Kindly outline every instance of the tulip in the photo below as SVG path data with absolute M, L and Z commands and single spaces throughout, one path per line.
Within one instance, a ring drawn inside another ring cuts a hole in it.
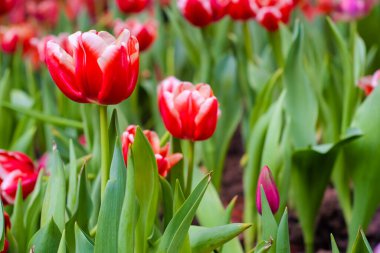
M 148 0 L 116 0 L 116 2 L 120 10 L 125 13 L 136 13 L 140 12 L 146 8 L 150 3 L 152 1 Z
M 0 15 L 6 14 L 7 13 L 12 9 L 15 4 L 15 0 L 0 0 Z
M 161 176 L 166 177 L 171 168 L 177 164 L 182 158 L 182 154 L 178 153 L 173 154 L 169 154 L 169 149 L 170 147 L 168 142 L 164 147 L 160 147 L 160 141 L 158 136 L 156 132 L 148 130 L 144 130 L 144 135 L 148 140 L 155 155 L 158 171 Z M 127 163 L 128 154 L 129 146 L 134 142 L 134 138 L 136 133 L 136 126 L 131 124 L 125 131 L 122 136 L 122 146 L 125 163 Z
M 178 6 L 182 14 L 189 22 L 195 26 L 202 27 L 206 26 L 214 22 L 219 20 L 225 16 L 227 12 L 227 8 L 228 6 L 229 0 L 178 0 Z
M 10 230 L 11 226 L 10 218 L 7 212 L 5 210 L 3 214 L 4 216 L 4 221 L 5 233 L 8 234 L 6 233 Z M 4 246 L 3 250 L 0 253 L 4 253 L 8 252 L 9 244 L 8 240 L 7 239 L 6 237 L 4 242 Z
M 33 162 L 29 157 L 24 154 L 20 152 L 9 152 L 0 150 L 0 182 L 1 196 L 4 204 L 13 204 L 15 200 L 19 179 L 21 182 L 23 193 L 23 198 L 25 198 L 33 191 L 38 175 L 38 170 L 35 169 Z
M 231 0 L 228 7 L 228 13 L 231 18 L 235 20 L 247 20 L 255 17 L 255 13 L 252 7 L 250 0 Z
M 213 94 L 211 87 L 207 84 L 200 84 L 194 85 L 189 82 L 183 82 L 173 77 L 170 77 L 161 82 L 158 89 L 158 99 L 160 114 L 167 129 L 174 137 L 194 141 L 206 140 L 212 136 L 215 131 L 218 119 L 219 112 L 217 99 Z
M 333 17 L 335 20 L 344 21 L 348 21 L 357 19 L 366 15 L 372 8 L 375 2 L 376 1 L 370 0 L 340 0 L 339 3 L 335 5 L 335 9 L 333 11 Z
M 35 69 L 37 69 L 40 65 L 40 63 L 45 63 L 46 54 L 47 42 L 49 41 L 53 41 L 61 46 L 65 51 L 70 53 L 71 55 L 72 53 L 72 49 L 68 40 L 68 34 L 66 33 L 62 33 L 57 36 L 51 35 L 46 36 L 42 38 L 32 38 L 30 41 L 30 48 L 28 51 L 29 58 L 30 58 L 32 62 Z
M 375 247 L 373 252 L 376 253 L 380 253 L 380 244 L 377 244 L 376 247 Z
M 59 8 L 58 4 L 59 4 L 57 0 L 44 0 L 40 1 L 28 1 L 26 4 L 27 13 L 31 16 L 35 18 L 38 22 L 45 22 L 51 25 L 55 25 L 58 20 L 59 16 Z
M 129 31 L 125 29 L 116 39 L 107 32 L 98 32 L 94 31 L 84 32 L 77 32 L 69 36 L 69 43 L 72 49 L 72 54 L 68 52 L 57 43 L 53 41 L 48 42 L 46 48 L 46 64 L 53 79 L 60 90 L 69 98 L 80 103 L 95 103 L 103 105 L 117 104 L 128 98 L 134 90 L 137 81 L 139 66 L 139 49 L 137 39 L 133 36 L 131 36 Z
M 157 33 L 158 25 L 156 21 L 152 19 L 149 20 L 145 23 L 141 23 L 137 20 L 133 19 L 130 19 L 125 22 L 123 22 L 120 20 L 116 20 L 114 26 L 114 32 L 117 37 L 124 29 L 128 29 L 131 33 L 132 35 L 136 37 L 139 43 L 139 47 L 140 51 L 144 51 L 150 47 L 153 43 L 157 37 Z
M 5 53 L 14 54 L 19 46 L 23 49 L 24 52 L 28 50 L 30 46 L 30 40 L 34 37 L 35 33 L 34 27 L 27 23 L 20 24 L 7 26 L 0 26 L 0 40 L 1 48 Z
M 380 79 L 380 70 L 378 70 L 371 76 L 367 76 L 363 77 L 359 80 L 358 85 L 365 93 L 367 96 L 370 95 L 373 90 L 379 85 Z
M 280 23 L 287 23 L 289 20 L 292 9 L 293 11 L 294 5 L 293 0 L 252 0 L 252 7 L 256 15 L 256 20 L 264 27 L 271 32 L 278 30 Z
M 274 181 L 270 170 L 268 166 L 264 166 L 261 171 L 258 181 L 256 195 L 256 201 L 257 209 L 260 214 L 262 214 L 261 190 L 262 187 L 263 189 L 266 197 L 271 210 L 274 215 L 278 210 L 280 202 L 279 194 L 276 185 Z

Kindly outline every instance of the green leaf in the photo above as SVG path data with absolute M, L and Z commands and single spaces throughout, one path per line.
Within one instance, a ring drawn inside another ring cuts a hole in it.
M 368 240 L 367 240 L 365 235 L 361 229 L 360 229 L 357 234 L 356 239 L 353 245 L 351 253 L 371 253 L 373 252 L 370 245 L 369 246 Z
M 66 242 L 66 238 L 65 234 L 66 230 L 63 230 L 63 231 L 59 245 L 57 252 L 58 253 L 66 253 L 67 251 Z
M 304 68 L 303 55 L 303 29 L 299 22 L 296 28 L 296 34 L 295 39 L 291 47 L 288 55 L 284 72 L 284 82 L 286 90 L 285 107 L 291 121 L 291 133 L 294 145 L 296 148 L 300 148 L 315 144 L 316 143 L 315 136 L 315 131 L 314 131 L 317 119 L 318 109 L 318 105 Z
M 277 233 L 276 252 L 277 253 L 291 252 L 290 247 L 289 235 L 288 220 L 288 215 L 287 210 L 286 208 L 280 222 Z
M 296 209 L 299 216 L 300 222 L 303 232 L 305 243 L 310 246 L 313 245 L 314 237 L 314 229 L 316 218 L 324 192 L 330 180 L 331 173 L 338 153 L 342 147 L 348 143 L 361 136 L 359 131 L 350 133 L 338 142 L 333 144 L 323 144 L 314 146 L 303 150 L 299 150 L 293 153 L 292 183 L 292 187 L 294 194 L 293 198 Z M 314 179 L 318 177 L 318 181 Z
M 196 212 L 196 215 L 200 225 L 207 227 L 212 227 L 224 225 L 226 224 L 227 216 L 227 211 L 224 210 L 224 207 L 222 202 L 217 191 L 211 183 L 207 188 Z M 227 243 L 223 247 L 223 251 L 228 253 L 229 252 L 233 252 L 235 253 L 244 252 L 238 239 L 234 239 Z M 197 183 L 201 181 L 204 175 L 200 170 L 195 168 L 194 170 L 193 187 Z
M 92 241 L 80 228 L 76 223 L 75 226 L 75 234 L 76 248 L 76 252 L 85 253 L 90 253 L 94 252 L 94 245 Z
M 63 231 L 65 224 L 66 193 L 66 183 L 65 179 L 64 166 L 57 149 L 54 149 L 53 152 L 52 165 L 50 169 L 51 175 L 50 175 L 42 208 L 41 217 L 41 228 L 49 221 L 53 218 L 57 222 L 57 226 L 59 227 L 60 231 Z
M 39 228 L 39 224 L 38 223 L 40 219 L 40 215 L 44 198 L 45 190 L 45 188 L 43 184 L 43 176 L 44 172 L 42 169 L 39 173 L 38 178 L 36 184 L 32 193 L 29 197 L 29 202 L 26 209 L 24 219 L 24 223 L 26 226 L 26 242 L 28 242 Z
M 12 136 L 13 118 L 12 113 L 8 110 L 4 108 L 1 108 L 1 104 L 0 107 L 0 118 L 2 119 L 0 123 L 0 132 L 4 135 L 0 139 L 0 148 L 7 148 L 11 137 Z M 3 101 L 8 101 L 10 98 L 11 83 L 10 78 L 10 71 L 7 69 L 0 80 L 0 101 L 5 102 Z
M 261 190 L 261 194 L 262 214 L 261 218 L 262 230 L 262 236 L 264 240 L 268 240 L 269 241 L 273 240 L 272 245 L 272 246 L 269 252 L 275 252 L 275 250 L 277 242 L 276 243 L 277 236 L 278 226 L 274 216 L 268 203 L 262 184 L 260 188 Z
M 380 147 L 379 139 L 380 135 L 378 128 L 380 124 L 380 89 L 377 87 L 358 109 L 351 126 L 360 129 L 363 133 L 363 137 L 351 143 L 345 148 L 344 153 L 345 163 L 349 173 L 352 177 L 354 189 L 352 219 L 349 223 L 349 248 L 352 247 L 353 241 L 360 227 L 366 228 L 370 222 L 372 217 L 379 206 L 380 202 L 380 195 L 372 189 L 377 189 L 380 181 L 380 175 L 379 171 L 380 163 L 380 158 L 377 151 Z
M 52 115 L 48 115 L 44 113 L 42 113 L 36 110 L 27 108 L 22 106 L 13 105 L 7 102 L 2 101 L 0 105 L 11 110 L 18 112 L 35 119 L 51 124 L 64 127 L 71 127 L 81 129 L 83 128 L 83 124 L 81 122 L 69 119 L 66 119 L 61 117 L 57 117 Z
M 114 149 L 110 172 L 110 179 L 107 183 L 103 200 L 100 209 L 97 228 L 97 231 L 95 239 L 95 252 L 117 252 L 118 248 L 118 233 L 120 216 L 122 209 L 125 191 L 126 177 L 126 169 L 123 156 L 121 149 L 120 142 L 117 137 Z
M 334 236 L 331 234 L 330 234 L 332 249 L 332 253 L 340 253 L 339 249 L 336 243 Z
M 77 193 L 77 163 L 74 146 L 73 142 L 70 138 L 70 152 L 69 150 L 70 155 L 70 159 L 68 168 L 69 168 L 68 172 L 69 176 L 68 190 L 67 195 L 67 206 L 71 213 L 74 213 L 74 208 L 77 201 L 76 197 Z
M 147 243 L 148 239 L 153 232 L 154 224 L 156 218 L 158 205 L 159 183 L 158 172 L 156 160 L 150 145 L 148 141 L 139 126 L 136 130 L 134 142 L 131 146 L 131 152 L 134 164 L 133 167 L 135 171 L 134 175 L 135 177 L 135 185 L 137 200 L 139 204 L 140 212 L 139 218 L 136 225 L 136 235 L 135 252 L 146 252 L 148 246 Z
M 53 219 L 52 217 L 34 236 L 29 243 L 28 249 L 32 250 L 32 252 L 57 252 L 58 250 L 61 238 L 61 234 L 59 229 Z
M 124 197 L 122 209 L 120 217 L 119 233 L 118 234 L 118 252 L 134 252 L 135 242 L 135 230 L 139 212 L 138 209 L 138 203 L 136 199 L 135 178 L 135 171 L 133 159 L 129 151 L 127 170 L 127 174 L 126 191 Z
M 160 176 L 160 180 L 162 196 L 163 204 L 164 223 L 164 227 L 165 229 L 172 218 L 173 214 L 173 193 L 170 185 L 168 181 L 166 181 L 166 179 Z
M 83 166 L 79 176 L 79 181 L 77 193 L 77 197 L 76 198 L 77 200 L 75 208 L 75 214 L 78 225 L 87 233 L 89 233 L 89 219 L 90 219 L 93 208 L 93 206 L 90 194 L 87 185 L 87 176 L 85 166 Z
M 178 211 L 175 214 L 173 218 L 168 225 L 162 237 L 158 248 L 158 252 L 174 253 L 182 246 L 187 234 L 193 219 L 196 211 L 205 192 L 210 181 L 210 175 L 206 175 L 202 180 L 195 188 Z
M 216 249 L 220 247 L 227 242 L 237 236 L 252 225 L 248 224 L 241 224 L 237 223 L 235 224 L 231 224 L 214 227 L 210 228 L 195 226 L 191 226 L 189 232 L 191 248 L 193 253 L 206 253 L 211 252 Z
M 244 209 L 244 222 L 249 223 L 256 222 L 257 214 L 258 216 L 256 205 L 256 193 L 257 183 L 261 167 L 261 159 L 267 131 L 270 120 L 273 114 L 273 110 L 270 110 L 260 118 L 254 128 L 253 128 L 251 136 L 249 138 L 247 150 L 247 155 L 249 156 L 248 163 L 244 171 L 243 181 L 245 206 Z M 245 247 L 248 249 L 252 248 L 254 244 L 255 231 L 253 227 L 252 229 L 247 229 L 245 233 Z
M 19 252 L 25 252 L 26 242 L 26 231 L 23 218 L 24 216 L 24 206 L 22 190 L 21 180 L 19 180 L 18 185 L 14 207 L 13 213 L 11 219 L 11 231 L 14 236 Z
M 34 138 L 35 138 L 35 135 L 37 128 L 34 126 L 25 131 L 22 136 L 18 137 L 18 139 L 13 143 L 11 145 L 9 149 L 11 150 L 23 152 L 26 152 L 30 147 Z

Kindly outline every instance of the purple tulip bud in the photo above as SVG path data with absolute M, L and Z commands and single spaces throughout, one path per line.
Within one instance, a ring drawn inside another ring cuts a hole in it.
M 279 194 L 271 172 L 268 166 L 264 166 L 261 171 L 258 181 L 256 195 L 256 201 L 257 209 L 260 214 L 262 214 L 261 190 L 261 185 L 263 189 L 270 207 L 273 214 L 275 214 L 277 211 L 279 207 L 280 201 Z

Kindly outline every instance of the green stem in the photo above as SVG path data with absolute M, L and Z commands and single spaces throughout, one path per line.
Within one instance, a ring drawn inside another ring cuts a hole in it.
M 107 107 L 105 106 L 100 105 L 99 108 L 100 121 L 101 143 L 101 198 L 103 199 L 107 182 L 109 178 L 109 172 L 110 168 L 109 167 L 110 163 L 109 150 L 109 138 L 108 133 L 107 112 Z
M 249 27 L 249 23 L 248 22 L 244 22 L 243 25 L 244 41 L 247 58 L 253 63 L 255 63 L 254 57 L 254 53 L 252 45 L 252 40 Z
M 272 48 L 278 67 L 284 67 L 285 63 L 284 56 L 282 50 L 282 43 L 281 34 L 279 30 L 274 32 L 269 32 L 269 37 Z
M 195 142 L 191 141 L 189 141 L 189 143 L 188 162 L 187 180 L 186 187 L 185 196 L 187 197 L 190 195 L 192 186 L 192 182 L 194 165 L 194 150 Z
M 163 147 L 169 140 L 171 136 L 169 132 L 167 130 L 164 135 L 160 138 L 160 146 Z

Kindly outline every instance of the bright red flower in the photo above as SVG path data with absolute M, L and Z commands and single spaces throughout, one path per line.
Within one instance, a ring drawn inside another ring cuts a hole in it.
M 228 7 L 228 13 L 231 18 L 235 20 L 247 20 L 255 17 L 255 13 L 253 9 L 251 4 L 251 0 L 231 0 Z
M 166 177 L 171 168 L 176 164 L 182 159 L 182 154 L 178 153 L 173 154 L 169 154 L 169 143 L 164 146 L 165 147 L 160 147 L 160 141 L 158 136 L 156 132 L 148 130 L 144 130 L 144 134 L 148 140 L 150 144 L 155 155 L 159 174 L 164 177 Z M 122 136 L 122 146 L 124 158 L 125 162 L 127 163 L 128 154 L 129 146 L 134 142 L 134 138 L 136 133 L 136 125 L 130 125 L 125 131 Z
M 158 89 L 158 100 L 160 113 L 167 130 L 176 138 L 186 139 L 194 141 L 209 139 L 215 131 L 218 119 L 219 110 L 217 98 L 215 97 L 211 88 L 208 84 L 200 84 L 194 85 L 189 82 L 182 82 L 173 77 L 169 77 L 161 82 Z
M 270 207 L 273 214 L 275 214 L 278 210 L 280 202 L 280 199 L 276 184 L 275 183 L 273 179 L 272 174 L 268 166 L 264 166 L 261 171 L 258 181 L 256 195 L 256 201 L 257 209 L 260 214 L 262 214 L 261 190 L 261 186 L 263 189 Z
M 0 0 L 0 15 L 2 15 L 8 13 L 12 8 L 15 4 L 15 0 Z
M 36 32 L 33 26 L 27 23 L 20 24 L 7 26 L 0 26 L 0 39 L 1 49 L 6 53 L 14 53 L 18 47 L 22 47 L 23 51 L 24 52 L 28 50 L 30 46 L 30 40 L 34 37 Z
M 360 79 L 358 83 L 358 86 L 364 91 L 367 96 L 370 95 L 373 90 L 379 85 L 380 81 L 380 70 L 377 70 L 374 74 L 370 76 L 366 76 Z
M 114 26 L 114 32 L 117 37 L 124 29 L 128 29 L 131 33 L 133 35 L 136 37 L 139 43 L 139 47 L 140 51 L 144 51 L 150 47 L 156 39 L 157 35 L 158 23 L 153 19 L 149 19 L 146 23 L 142 23 L 135 19 L 130 19 L 124 22 L 120 20 L 116 20 Z
M 178 6 L 182 14 L 189 22 L 195 26 L 202 27 L 206 26 L 214 22 L 219 20 L 224 17 L 227 13 L 227 8 L 230 0 L 178 0 Z
M 129 97 L 135 88 L 138 76 L 139 66 L 139 48 L 137 39 L 133 36 L 131 36 L 129 31 L 125 29 L 117 39 L 105 31 L 99 32 L 94 31 L 84 32 L 77 32 L 69 36 L 69 41 L 73 51 L 72 55 L 55 42 L 51 41 L 47 42 L 46 55 L 46 64 L 53 79 L 61 91 L 69 98 L 80 103 L 95 103 L 104 105 L 117 104 Z
M 150 4 L 151 0 L 116 0 L 116 2 L 120 10 L 125 13 L 137 13 L 142 11 Z
M 270 32 L 276 31 L 279 27 L 279 23 L 286 23 L 289 21 L 290 15 L 293 9 L 295 4 L 294 4 L 293 0 L 253 0 L 252 3 L 253 9 L 256 14 L 256 20 Z
M 24 154 L 20 152 L 8 152 L 0 149 L 0 182 L 1 196 L 4 204 L 13 204 L 15 199 L 18 185 L 18 181 L 21 180 L 22 187 L 23 191 L 23 197 L 25 198 L 33 191 L 38 175 L 38 170 L 35 169 L 33 162 L 29 157 Z

